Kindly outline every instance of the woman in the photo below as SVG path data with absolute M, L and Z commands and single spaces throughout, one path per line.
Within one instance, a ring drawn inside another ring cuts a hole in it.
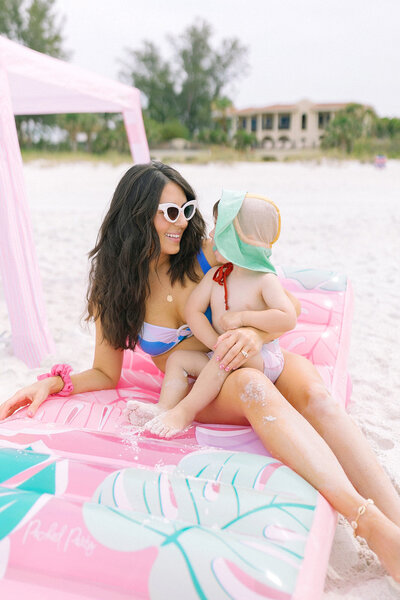
M 195 206 L 193 190 L 177 171 L 160 163 L 133 166 L 121 179 L 99 233 L 96 246 L 91 253 L 92 263 L 88 296 L 88 316 L 96 322 L 96 345 L 93 368 L 70 378 L 64 368 L 61 376 L 51 376 L 19 391 L 0 408 L 0 419 L 7 417 L 20 407 L 30 405 L 28 413 L 31 417 L 50 394 L 69 391 L 70 383 L 74 393 L 114 388 L 119 380 L 124 349 L 135 347 L 136 342 L 152 354 L 156 365 L 163 370 L 174 348 L 206 350 L 184 327 L 184 306 L 189 295 L 207 267 L 216 263 L 209 241 L 205 240 L 205 224 Z M 362 435 L 342 408 L 331 398 L 315 368 L 304 358 L 285 351 L 285 366 L 274 386 L 261 372 L 251 369 L 240 369 L 229 376 L 215 401 L 196 416 L 198 421 L 252 426 L 270 453 L 288 465 L 322 493 L 337 511 L 353 523 L 358 535 L 364 537 L 393 577 L 400 582 L 400 500 Z M 240 328 L 220 336 L 216 352 L 225 368 L 236 369 L 248 358 L 259 352 L 262 344 L 274 337 L 250 328 Z M 264 416 L 277 417 L 265 427 Z M 288 294 L 298 311 L 298 302 Z M 375 506 L 367 502 L 367 497 L 375 500 Z M 160 331 L 165 341 L 160 341 Z

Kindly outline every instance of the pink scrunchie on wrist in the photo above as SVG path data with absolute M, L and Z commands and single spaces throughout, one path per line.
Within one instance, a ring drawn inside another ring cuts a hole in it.
M 49 377 L 60 376 L 64 383 L 62 390 L 52 395 L 69 396 L 73 391 L 73 386 L 70 375 L 72 368 L 69 364 L 56 364 L 51 369 L 50 373 L 43 374 L 38 376 L 36 380 L 42 380 Z

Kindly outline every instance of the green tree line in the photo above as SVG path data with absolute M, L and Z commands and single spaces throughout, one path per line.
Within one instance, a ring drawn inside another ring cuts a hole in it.
M 120 59 L 121 70 L 119 75 L 121 80 L 140 89 L 143 97 L 145 126 L 149 143 L 155 144 L 175 138 L 181 138 L 212 143 L 223 143 L 227 141 L 228 122 L 226 118 L 220 122 L 213 120 L 213 110 L 222 111 L 222 116 L 232 103 L 225 94 L 227 88 L 247 73 L 247 50 L 236 38 L 224 39 L 217 48 L 212 41 L 213 34 L 211 26 L 204 21 L 187 27 L 180 35 L 168 37 L 166 41 L 170 52 L 170 59 L 166 60 L 161 51 L 153 42 L 145 41 L 140 49 L 125 49 L 125 56 Z M 129 151 L 122 116 L 118 114 L 70 114 L 66 115 L 24 116 L 15 118 L 22 148 L 39 148 L 78 149 L 101 153 L 111 149 L 121 152 Z M 0 34 L 36 50 L 58 58 L 67 59 L 70 54 L 65 48 L 63 33 L 63 20 L 58 18 L 55 11 L 55 0 L 0 0 Z
M 174 37 L 168 36 L 167 40 L 170 51 L 170 60 L 165 59 L 162 52 L 153 42 L 145 41 L 142 48 L 138 50 L 126 49 L 126 57 L 122 62 L 121 76 L 122 80 L 140 89 L 145 98 L 145 115 L 147 123 L 159 138 L 166 137 L 171 133 L 176 133 L 175 137 L 191 138 L 205 135 L 216 126 L 212 112 L 231 105 L 225 91 L 246 74 L 248 68 L 247 59 L 247 49 L 235 38 L 223 39 L 219 47 L 215 47 L 212 42 L 212 28 L 207 22 L 202 22 L 190 26 L 180 35 Z M 167 126 L 168 135 L 164 134 Z
M 338 148 L 345 154 L 354 154 L 358 155 L 369 154 L 386 153 L 393 157 L 400 156 L 400 118 L 379 118 L 372 108 L 366 107 L 360 104 L 349 104 L 343 109 L 337 112 L 334 118 L 329 124 L 325 132 L 322 142 L 322 148 Z
M 188 26 L 180 35 L 168 36 L 162 49 L 151 41 L 144 41 L 139 49 L 127 48 L 119 61 L 121 67 L 119 75 L 122 81 L 139 89 L 143 98 L 143 113 L 148 142 L 152 146 L 177 138 L 208 144 L 235 145 L 239 150 L 258 145 L 254 134 L 240 129 L 232 140 L 229 136 L 231 100 L 228 95 L 234 91 L 233 83 L 237 83 L 248 71 L 248 49 L 236 38 L 223 39 L 216 47 L 213 41 L 212 27 L 205 21 Z M 21 148 L 84 151 L 101 154 L 111 150 L 122 154 L 130 151 L 121 114 L 85 114 L 76 114 L 15 117 Z M 322 148 L 338 148 L 344 154 L 364 154 L 385 153 L 391 156 L 400 156 L 400 118 L 379 118 L 372 109 L 358 104 L 351 104 L 336 114 L 325 131 Z M 64 22 L 56 13 L 55 0 L 0 0 L 0 34 L 36 50 L 58 58 L 69 59 L 70 53 L 65 47 L 63 31 Z

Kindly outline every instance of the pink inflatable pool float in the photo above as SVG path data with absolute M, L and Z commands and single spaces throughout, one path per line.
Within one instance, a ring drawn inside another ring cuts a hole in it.
M 0 424 L 0 598 L 7 600 L 17 598 L 71 600 L 173 599 L 312 600 L 321 597 L 337 514 L 309 483 L 267 453 L 250 427 L 193 425 L 187 433 L 168 441 L 141 436 L 129 427 L 124 414 L 127 397 L 157 401 L 162 376 L 147 355 L 137 351 L 125 353 L 122 375 L 117 389 L 76 395 L 69 399 L 56 396 L 43 405 L 33 420 L 26 417 L 24 409 Z M 346 367 L 348 353 L 352 302 L 352 291 L 345 277 L 330 271 L 279 269 L 283 285 L 298 296 L 303 307 L 296 329 L 281 338 L 282 346 L 308 357 L 317 367 L 336 399 L 345 404 L 351 392 Z

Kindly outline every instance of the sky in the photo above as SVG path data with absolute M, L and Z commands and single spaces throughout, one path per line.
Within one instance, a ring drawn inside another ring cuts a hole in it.
M 359 102 L 372 106 L 380 116 L 400 116 L 400 0 L 135 0 L 56 0 L 56 14 L 65 18 L 63 30 L 66 49 L 71 52 L 71 62 L 117 80 L 121 66 L 118 61 L 125 59 L 125 48 L 140 49 L 144 40 L 151 40 L 158 46 L 166 59 L 172 56 L 166 36 L 178 36 L 190 25 L 205 20 L 210 23 L 214 31 L 213 42 L 217 48 L 222 39 L 236 37 L 249 49 L 247 74 L 239 73 L 233 85 L 227 92 L 237 108 L 257 107 L 277 103 L 292 103 L 304 98 L 317 102 Z

